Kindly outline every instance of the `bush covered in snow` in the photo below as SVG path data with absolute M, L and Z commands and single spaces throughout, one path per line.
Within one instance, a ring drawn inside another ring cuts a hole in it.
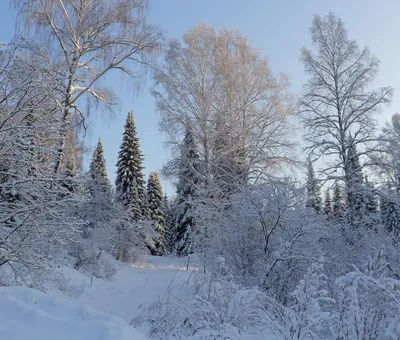
M 191 338 L 196 339 L 241 339 L 251 336 L 272 339 L 310 339 L 333 338 L 333 329 L 337 315 L 330 310 L 335 301 L 328 295 L 326 277 L 322 272 L 323 266 L 319 263 L 313 264 L 291 295 L 292 299 L 287 306 L 282 305 L 267 294 L 256 288 L 249 289 L 235 283 L 225 264 L 223 258 L 219 258 L 219 264 L 218 271 L 205 273 L 198 271 L 193 274 L 193 289 L 190 295 L 179 295 L 169 294 L 167 300 L 160 300 L 153 305 L 148 307 L 142 315 L 132 322 L 136 325 L 147 324 L 150 336 L 161 339 L 168 337 L 179 339 Z

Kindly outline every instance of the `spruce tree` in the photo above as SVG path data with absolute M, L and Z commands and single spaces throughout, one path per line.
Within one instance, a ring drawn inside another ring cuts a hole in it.
M 166 252 L 171 253 L 173 252 L 175 243 L 175 237 L 173 215 L 173 202 L 170 202 L 166 194 L 165 194 L 163 198 L 163 203 L 162 201 L 165 220 L 165 244 Z
M 123 134 L 123 139 L 120 148 L 117 164 L 117 174 L 115 182 L 116 188 L 117 200 L 130 209 L 134 220 L 139 220 L 147 218 L 148 214 L 146 198 L 145 183 L 142 164 L 143 160 L 143 156 L 140 149 L 139 139 L 136 132 L 136 128 L 132 112 L 129 111 L 125 125 L 125 130 Z
M 387 190 L 385 191 L 385 195 L 381 196 L 380 205 L 380 210 L 381 220 L 387 231 L 391 233 L 400 231 L 400 218 L 399 197 L 397 191 L 392 188 L 393 187 L 388 186 Z
M 149 220 L 151 218 L 149 206 L 149 200 L 147 192 L 147 189 L 144 193 L 144 197 L 141 200 L 143 204 L 141 205 L 140 210 L 141 219 L 145 220 Z
M 82 208 L 81 215 L 87 223 L 83 231 L 83 237 L 90 237 L 90 231 L 100 223 L 106 223 L 111 220 L 113 213 L 113 205 L 111 191 L 111 186 L 107 175 L 106 162 L 104 156 L 103 148 L 100 138 L 93 152 L 92 158 L 89 167 L 87 186 L 88 193 L 90 194 L 90 198 Z
M 131 201 L 132 203 L 130 207 L 133 221 L 137 221 L 147 219 L 147 215 L 145 216 L 143 216 L 140 204 L 137 203 L 140 202 L 140 201 L 138 193 L 138 188 L 136 187 L 132 189 Z
M 324 212 L 327 217 L 327 218 L 331 218 L 333 215 L 333 210 L 332 201 L 329 189 L 327 191 L 326 189 L 324 204 Z
M 149 219 L 154 222 L 155 226 L 155 230 L 156 236 L 153 238 L 154 242 L 154 246 L 153 255 L 162 255 L 165 251 L 165 219 L 162 201 L 163 197 L 162 188 L 159 176 L 157 172 L 151 172 L 149 176 L 147 187 L 147 193 L 149 212 Z
M 78 132 L 76 127 L 69 131 L 68 136 L 64 146 L 62 168 L 64 175 L 64 187 L 68 189 L 69 192 L 74 193 L 78 193 L 79 187 L 77 184 L 77 176 L 81 170 L 82 162 L 81 158 L 82 156 L 82 142 L 80 141 Z
M 310 158 L 308 159 L 307 170 L 307 184 L 306 182 L 307 188 L 307 199 L 306 206 L 312 209 L 318 213 L 320 213 L 322 209 L 322 205 L 320 193 L 320 189 L 316 179 L 312 163 Z
M 384 199 L 381 205 L 381 219 L 383 224 L 387 230 L 387 231 L 391 233 L 400 229 L 400 213 L 399 208 L 396 203 L 393 202 L 388 200 Z
M 376 214 L 378 211 L 378 204 L 376 196 L 375 196 L 373 183 L 368 180 L 368 176 L 366 174 L 365 179 L 365 185 L 364 204 L 365 212 L 368 214 Z
M 362 170 L 360 164 L 359 157 L 354 143 L 350 140 L 350 146 L 348 150 L 347 156 L 348 160 L 348 172 L 347 170 L 348 176 L 347 180 L 348 214 L 349 222 L 354 226 L 361 225 L 363 220 L 364 200 L 363 193 L 364 187 Z
M 343 194 L 343 190 L 340 185 L 336 182 L 334 187 L 333 202 L 333 217 L 336 219 L 341 219 L 343 216 L 346 208 L 346 204 L 345 199 Z
M 92 181 L 94 181 L 101 191 L 106 192 L 110 190 L 110 184 L 108 178 L 106 166 L 106 160 L 105 162 L 103 147 L 100 137 L 97 144 L 93 152 L 92 159 L 90 163 L 89 170 L 89 174 Z
M 197 192 L 199 165 L 199 158 L 194 138 L 190 130 L 187 130 L 185 137 L 182 143 L 180 160 L 179 163 L 179 174 L 177 188 L 176 223 L 175 221 L 176 237 L 176 250 L 178 255 L 186 255 L 192 251 L 192 241 L 191 239 L 194 234 L 195 219 L 193 215 L 194 207 L 194 202 Z

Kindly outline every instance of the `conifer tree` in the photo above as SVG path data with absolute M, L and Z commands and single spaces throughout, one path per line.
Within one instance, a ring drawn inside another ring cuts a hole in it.
M 90 195 L 88 202 L 82 206 L 81 216 L 87 222 L 83 231 L 83 236 L 86 238 L 90 236 L 90 232 L 100 223 L 106 223 L 111 220 L 113 213 L 113 205 L 111 191 L 111 186 L 107 174 L 105 157 L 101 140 L 100 138 L 93 152 L 92 158 L 89 167 L 87 186 L 87 190 Z
M 324 212 L 327 217 L 327 218 L 331 218 L 333 215 L 333 210 L 332 201 L 330 193 L 330 189 L 326 190 L 324 204 Z
M 78 132 L 77 127 L 74 127 L 68 134 L 68 138 L 65 144 L 64 153 L 64 158 L 62 164 L 62 169 L 65 177 L 64 180 L 64 185 L 68 190 L 70 192 L 76 193 L 79 191 L 79 187 L 76 182 L 78 175 L 82 169 L 82 143 L 80 140 Z
M 336 182 L 335 184 L 333 198 L 333 215 L 335 219 L 339 219 L 343 217 L 346 208 L 346 204 L 344 196 L 342 187 Z
M 162 202 L 163 198 L 162 188 L 159 176 L 157 172 L 151 172 L 149 176 L 147 187 L 147 193 L 149 212 L 149 219 L 154 222 L 155 226 L 155 230 L 156 236 L 153 238 L 154 242 L 154 255 L 162 255 L 165 251 L 165 219 Z
M 348 169 L 347 170 L 348 175 L 347 181 L 348 213 L 348 217 L 352 225 L 356 226 L 363 222 L 364 199 L 363 195 L 364 187 L 362 170 L 360 164 L 359 157 L 354 143 L 350 139 L 350 146 L 348 150 L 347 157 L 348 158 L 347 165 Z
M 383 199 L 383 201 L 381 204 L 381 219 L 383 224 L 387 230 L 387 231 L 391 233 L 397 230 L 399 230 L 400 226 L 400 212 L 398 206 L 393 202 L 389 200 Z
M 139 139 L 136 132 L 136 128 L 132 112 L 129 111 L 125 125 L 125 130 L 123 134 L 123 139 L 120 148 L 117 164 L 117 174 L 115 182 L 116 188 L 117 200 L 130 209 L 134 220 L 146 219 L 148 214 L 147 207 L 145 185 L 142 162 L 143 162 L 143 156 L 140 149 Z
M 192 242 L 191 237 L 194 235 L 193 228 L 195 224 L 195 219 L 193 215 L 194 204 L 194 200 L 196 196 L 196 187 L 198 183 L 199 159 L 194 138 L 190 130 L 188 129 L 182 144 L 181 150 L 179 174 L 177 188 L 177 194 L 176 217 L 175 225 L 176 231 L 176 250 L 178 255 L 185 255 L 191 252 Z
M 366 174 L 365 179 L 365 187 L 364 202 L 365 212 L 368 214 L 376 214 L 378 211 L 378 205 L 376 196 L 375 196 L 373 183 L 368 180 L 368 176 Z
M 106 162 L 104 156 L 104 152 L 102 142 L 100 137 L 97 144 L 93 152 L 92 159 L 90 163 L 89 170 L 89 174 L 92 181 L 94 181 L 101 191 L 106 192 L 110 189 L 110 184 L 108 178 L 106 166 Z
M 322 205 L 320 193 L 320 189 L 316 179 L 312 163 L 310 158 L 308 159 L 307 170 L 307 199 L 306 206 L 313 209 L 314 210 L 318 213 L 320 213 L 322 209 Z
M 166 252 L 171 253 L 173 252 L 175 243 L 174 244 L 175 238 L 174 228 L 173 213 L 173 203 L 170 203 L 170 202 L 166 194 L 165 194 L 163 198 L 163 203 L 162 201 L 165 220 L 165 244 Z
M 147 218 L 147 214 L 146 216 L 143 216 L 142 211 L 140 206 L 141 205 L 137 203 L 140 202 L 138 192 L 138 188 L 136 187 L 132 189 L 131 201 L 132 203 L 130 209 L 131 207 L 131 212 L 133 221 L 137 221 L 142 220 Z
M 398 193 L 394 189 L 389 186 L 386 191 L 385 195 L 381 196 L 380 205 L 380 210 L 381 220 L 388 232 L 392 233 L 400 230 L 400 210 L 398 202 L 399 202 Z
M 142 201 L 142 206 L 141 204 L 140 211 L 141 219 L 146 220 L 152 219 L 151 218 L 151 216 L 149 206 L 149 200 L 147 192 L 147 191 L 148 190 L 144 191 L 144 195 L 141 201 Z

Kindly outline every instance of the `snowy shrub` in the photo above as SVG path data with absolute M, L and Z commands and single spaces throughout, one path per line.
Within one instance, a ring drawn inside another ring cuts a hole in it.
M 209 277 L 205 277 L 202 282 L 198 281 L 197 291 L 195 295 L 191 297 L 177 296 L 170 295 L 166 301 L 160 301 L 148 308 L 145 314 L 133 321 L 138 325 L 145 323 L 149 326 L 149 336 L 157 338 L 161 338 L 168 336 L 179 338 L 208 339 L 222 338 L 231 339 L 239 338 L 242 331 L 250 328 L 254 325 L 258 324 L 261 317 L 256 315 L 262 311 L 258 306 L 258 291 L 242 291 L 235 285 L 226 281 L 217 281 Z
M 146 323 L 149 327 L 149 333 L 151 337 L 160 338 L 169 337 L 199 339 L 240 339 L 240 334 L 244 331 L 257 329 L 262 323 L 263 308 L 258 301 L 262 295 L 259 291 L 244 289 L 235 284 L 229 274 L 217 276 L 210 273 L 206 274 L 200 271 L 193 274 L 194 285 L 190 296 L 169 294 L 165 301 L 160 300 L 145 310 L 144 314 L 132 322 L 138 325 Z M 221 271 L 225 272 L 223 260 L 221 261 Z
M 51 271 L 52 269 L 47 262 L 46 264 L 39 264 L 35 266 L 21 266 L 17 265 L 13 268 L 9 265 L 5 265 L 0 267 L 0 286 L 25 286 L 39 290 L 43 291 L 45 283 L 48 281 L 51 276 Z
M 63 274 L 59 273 L 53 273 L 47 278 L 47 282 L 49 285 L 49 283 L 55 288 L 59 290 L 65 294 L 71 297 L 78 298 L 83 294 L 84 289 L 84 285 L 83 281 L 82 283 L 78 285 L 74 283 L 71 282 L 71 280 L 66 278 Z
M 392 340 L 400 338 L 400 281 L 385 276 L 384 273 L 387 265 L 381 249 L 378 255 L 371 259 L 361 271 L 357 269 L 335 280 L 339 290 L 339 321 L 337 325 L 337 339 L 344 340 L 352 339 L 356 340 L 367 339 L 385 339 Z
M 132 322 L 137 325 L 147 324 L 149 328 L 149 335 L 154 338 L 201 339 L 243 339 L 251 335 L 271 339 L 299 340 L 304 339 L 331 339 L 333 335 L 332 329 L 335 324 L 336 314 L 331 312 L 334 302 L 328 295 L 326 277 L 322 272 L 323 267 L 321 263 L 313 264 L 291 294 L 291 302 L 287 307 L 273 299 L 266 293 L 256 289 L 249 289 L 236 284 L 223 259 L 216 259 L 217 264 L 215 273 L 206 273 L 199 271 L 194 274 L 193 289 L 189 296 L 183 295 L 176 296 L 170 293 L 165 301 L 159 299 L 156 303 L 148 308 L 143 315 Z
M 146 254 L 140 249 L 138 249 L 134 247 L 133 247 L 129 249 L 130 255 L 130 259 L 132 264 L 136 264 L 135 265 L 140 267 L 140 266 L 145 264 L 147 259 L 147 254 Z
M 275 303 L 273 313 L 274 317 L 273 328 L 285 339 L 316 339 L 330 339 L 333 337 L 332 328 L 335 323 L 336 315 L 334 311 L 334 306 L 335 302 L 329 295 L 327 288 L 327 277 L 322 273 L 323 267 L 322 263 L 314 263 L 309 269 L 294 291 L 290 295 L 292 302 L 287 306 L 283 306 Z
M 154 236 L 154 230 L 150 221 L 132 221 L 130 212 L 125 210 L 123 206 L 118 206 L 115 217 L 112 219 L 111 224 L 115 230 L 114 249 L 113 253 L 118 260 L 129 263 L 132 263 L 136 256 L 137 258 L 136 251 L 139 250 L 146 254 L 148 243 L 146 241 Z
M 83 240 L 75 246 L 75 250 L 72 254 L 76 259 L 74 266 L 75 269 L 80 270 L 89 274 L 97 278 L 109 279 L 116 273 L 116 269 L 111 262 L 107 257 L 108 254 L 95 243 L 89 240 Z
M 326 233 L 322 219 L 302 206 L 303 192 L 290 181 L 277 180 L 271 179 L 267 184 L 246 186 L 242 190 L 232 197 L 230 207 L 219 225 L 215 227 L 211 248 L 208 252 L 211 259 L 222 253 L 237 282 L 246 286 L 259 286 L 280 302 L 285 303 L 289 292 L 293 290 L 297 281 L 305 274 L 310 264 L 318 260 L 322 255 L 319 241 Z M 212 271 L 212 263 L 208 268 Z

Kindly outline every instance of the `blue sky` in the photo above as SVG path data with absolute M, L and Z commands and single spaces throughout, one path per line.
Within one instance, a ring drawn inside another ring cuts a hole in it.
M 299 93 L 306 78 L 299 60 L 301 46 L 310 46 L 309 30 L 313 14 L 326 15 L 330 10 L 343 19 L 349 31 L 350 38 L 355 39 L 361 46 L 368 45 L 373 53 L 381 60 L 381 71 L 374 84 L 376 87 L 390 85 L 396 89 L 400 88 L 400 23 L 398 19 L 400 12 L 400 1 L 392 0 L 337 0 L 333 1 L 317 0 L 192 0 L 150 0 L 149 21 L 159 26 L 168 38 L 179 38 L 189 29 L 202 21 L 220 28 L 224 27 L 237 29 L 249 38 L 253 45 L 262 49 L 264 55 L 269 58 L 271 68 L 276 74 L 282 72 L 288 74 L 291 82 L 291 89 L 295 94 Z M 158 114 L 155 110 L 154 102 L 149 92 L 150 80 L 140 93 L 134 93 L 133 88 L 113 76 L 111 85 L 119 96 L 121 104 L 113 119 L 103 120 L 100 114 L 92 117 L 92 127 L 85 139 L 87 146 L 92 149 L 100 136 L 103 141 L 109 176 L 113 181 L 115 177 L 115 166 L 127 111 L 133 109 L 145 160 L 144 164 L 146 176 L 151 171 L 160 169 L 167 157 L 168 153 L 163 144 L 164 138 L 157 128 Z M 15 17 L 8 0 L 0 0 L 0 42 L 7 41 L 12 37 Z M 391 107 L 385 108 L 379 119 L 382 123 L 390 119 L 391 114 L 400 110 L 400 97 L 396 91 Z M 174 190 L 170 183 L 163 181 L 165 189 L 169 194 Z

